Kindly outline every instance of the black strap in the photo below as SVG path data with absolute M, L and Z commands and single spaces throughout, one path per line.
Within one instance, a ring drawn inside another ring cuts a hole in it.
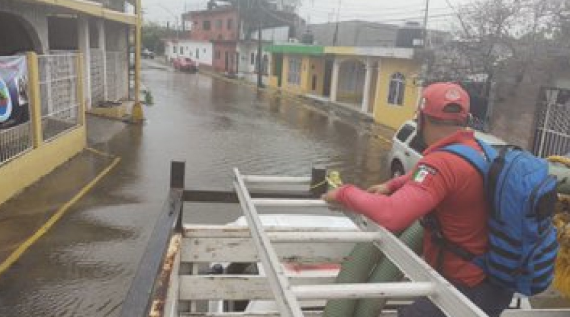
M 423 227 L 431 231 L 432 242 L 439 247 L 439 249 L 436 261 L 436 266 L 435 268 L 438 272 L 443 273 L 444 251 L 448 251 L 468 262 L 471 262 L 475 259 L 476 255 L 466 250 L 445 238 L 441 228 L 441 225 L 434 211 L 423 217 L 423 218 L 420 222 Z

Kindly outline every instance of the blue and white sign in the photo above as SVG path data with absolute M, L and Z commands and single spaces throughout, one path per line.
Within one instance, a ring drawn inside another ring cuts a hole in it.
M 8 57 L 0 57 L 0 129 L 20 124 L 29 120 L 28 97 L 28 84 L 26 60 L 25 56 L 10 56 Z

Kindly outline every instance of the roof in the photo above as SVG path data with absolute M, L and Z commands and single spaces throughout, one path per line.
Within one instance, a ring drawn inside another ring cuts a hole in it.
M 382 47 L 350 47 L 334 46 L 336 47 L 326 46 L 310 45 L 291 43 L 281 44 L 269 45 L 265 47 L 265 51 L 272 53 L 292 54 L 311 55 L 322 55 L 326 54 L 337 55 L 360 56 L 406 59 L 414 59 L 415 55 L 415 50 L 410 48 Z

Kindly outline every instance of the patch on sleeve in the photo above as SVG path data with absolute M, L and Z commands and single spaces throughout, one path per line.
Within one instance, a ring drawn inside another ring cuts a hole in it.
M 417 183 L 422 184 L 424 184 L 430 180 L 433 176 L 437 175 L 437 170 L 429 166 L 422 164 L 420 164 L 413 175 L 412 180 Z

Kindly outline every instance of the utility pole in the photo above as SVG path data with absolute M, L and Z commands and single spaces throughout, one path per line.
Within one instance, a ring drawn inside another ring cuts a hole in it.
M 333 40 L 333 46 L 336 46 L 338 41 L 339 26 L 340 16 L 340 11 L 342 3 L 342 0 L 339 0 L 338 3 L 337 13 L 335 30 Z
M 424 21 L 423 40 L 423 47 L 425 48 L 427 47 L 428 31 L 427 25 L 428 25 L 429 14 L 429 10 L 430 0 L 426 0 L 425 13 Z
M 258 19 L 258 31 L 257 54 L 257 87 L 259 88 L 263 88 L 263 84 L 262 63 L 262 35 L 263 19 L 262 21 L 263 15 L 261 14 L 261 10 L 259 10 Z M 261 5 L 262 0 L 258 0 L 256 1 L 258 8 L 256 9 L 261 9 Z

